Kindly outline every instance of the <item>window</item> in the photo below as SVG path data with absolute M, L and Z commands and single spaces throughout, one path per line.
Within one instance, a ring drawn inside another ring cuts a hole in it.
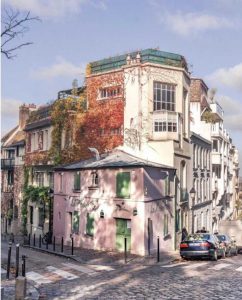
M 14 174 L 12 170 L 8 170 L 7 179 L 8 185 L 13 185 L 14 181 Z
M 39 216 L 39 222 L 38 226 L 43 227 L 44 225 L 45 218 L 45 214 L 44 207 L 40 207 L 38 208 Z
M 121 172 L 117 174 L 116 179 L 116 193 L 117 197 L 122 198 L 130 198 L 130 172 Z
M 44 185 L 44 172 L 36 172 L 36 185 L 39 187 L 43 187 Z
M 154 91 L 154 99 L 153 97 L 154 103 L 153 101 L 154 106 L 153 107 L 154 111 L 166 110 L 171 111 L 175 111 L 175 85 L 168 84 L 164 84 L 159 82 L 154 82 L 154 87 L 153 85 Z
M 166 213 L 164 216 L 164 223 L 163 234 L 164 236 L 168 235 L 168 216 Z
M 177 132 L 177 114 L 175 113 L 171 113 L 163 112 L 159 114 L 159 119 L 155 119 L 154 122 L 154 132 L 163 132 L 167 131 L 172 132 Z
M 116 97 L 121 95 L 121 88 L 119 87 L 109 87 L 107 88 L 103 88 L 99 89 L 99 95 L 98 99 L 105 99 L 113 97 Z
M 78 211 L 74 211 L 73 215 L 72 226 L 72 232 L 75 233 L 79 233 L 79 226 L 80 216 Z
M 92 172 L 92 186 L 98 186 L 99 184 L 99 180 L 98 173 L 96 172 Z
M 74 175 L 74 190 L 80 190 L 80 172 L 75 172 Z
M 88 213 L 87 213 L 86 228 L 86 234 L 92 236 L 94 235 L 94 217 L 92 216 Z
M 121 135 L 121 128 L 111 128 L 110 130 L 110 134 L 113 135 Z
M 217 140 L 213 140 L 212 143 L 212 151 L 214 152 L 218 152 L 218 141 Z
M 49 187 L 53 189 L 54 187 L 54 173 L 53 172 L 49 172 Z
M 29 221 L 32 226 L 33 223 L 33 206 L 29 206 Z

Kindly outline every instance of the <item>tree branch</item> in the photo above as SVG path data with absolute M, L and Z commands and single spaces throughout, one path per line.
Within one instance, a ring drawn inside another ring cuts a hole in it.
M 23 15 L 21 15 L 19 11 L 14 11 L 11 9 L 4 9 L 2 21 L 1 20 L 2 25 L 1 40 L 2 40 L 1 45 L 1 53 L 5 55 L 8 59 L 12 58 L 16 56 L 13 52 L 25 46 L 33 44 L 32 42 L 28 42 L 18 43 L 15 45 L 13 44 L 16 40 L 17 37 L 22 36 L 27 32 L 29 28 L 25 25 L 28 23 L 34 21 L 40 21 L 39 17 L 31 17 L 29 12 Z

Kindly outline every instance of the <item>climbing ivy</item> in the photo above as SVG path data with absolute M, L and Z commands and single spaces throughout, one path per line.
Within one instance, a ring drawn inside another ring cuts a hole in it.
M 38 203 L 43 202 L 47 204 L 48 204 L 50 200 L 49 191 L 49 187 L 37 187 L 30 185 L 28 185 L 29 181 L 29 174 L 31 170 L 30 168 L 26 167 L 24 169 L 24 177 L 23 194 L 23 198 L 21 210 L 22 218 L 22 231 L 23 235 L 27 235 L 27 225 L 28 205 L 29 201 Z
M 86 102 L 85 91 L 82 95 L 73 97 L 74 96 L 64 99 L 60 99 L 55 102 L 52 109 L 51 116 L 53 128 L 52 133 L 52 142 L 51 147 L 49 152 L 49 156 L 50 160 L 52 160 L 54 165 L 57 165 L 66 162 L 65 151 L 68 147 L 68 155 L 70 159 L 74 158 L 72 153 L 75 149 L 73 142 L 77 125 L 77 121 L 80 123 L 82 119 L 80 115 L 84 114 L 86 110 Z M 64 137 L 63 144 L 62 148 L 62 140 Z

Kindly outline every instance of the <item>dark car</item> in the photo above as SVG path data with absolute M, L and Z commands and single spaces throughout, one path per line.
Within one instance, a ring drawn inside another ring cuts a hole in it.
M 218 234 L 217 237 L 219 240 L 221 244 L 225 246 L 225 252 L 227 256 L 236 255 L 238 254 L 238 249 L 235 241 L 228 236 L 229 235 L 222 234 Z
M 197 233 L 195 234 L 191 234 L 186 237 L 180 244 L 180 254 L 182 258 L 186 258 L 205 257 L 216 261 L 219 257 L 225 258 L 225 246 L 221 245 L 216 235 L 208 233 Z

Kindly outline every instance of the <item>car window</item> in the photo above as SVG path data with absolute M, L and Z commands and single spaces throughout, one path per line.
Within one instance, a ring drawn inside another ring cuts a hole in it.
M 210 240 L 210 235 L 208 234 L 196 233 L 198 234 L 193 234 L 188 236 L 186 239 L 187 241 L 202 240 Z
M 225 241 L 226 240 L 226 236 L 224 235 L 217 235 L 218 240 L 221 241 Z

